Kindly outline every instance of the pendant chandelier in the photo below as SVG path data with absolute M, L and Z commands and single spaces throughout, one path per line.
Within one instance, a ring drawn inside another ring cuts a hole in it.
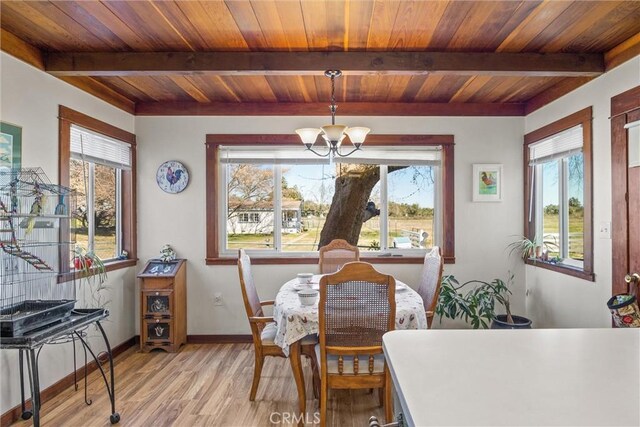
M 341 70 L 327 70 L 324 75 L 331 79 L 331 102 L 330 106 L 331 118 L 331 124 L 323 126 L 320 128 L 303 128 L 294 130 L 300 137 L 306 149 L 321 157 L 335 156 L 346 157 L 359 150 L 364 142 L 367 135 L 371 129 L 364 127 L 348 127 L 345 125 L 335 125 L 335 117 L 337 106 L 335 99 L 335 78 L 342 75 Z M 326 143 L 329 150 L 325 154 L 315 151 L 312 147 L 316 141 L 318 134 L 321 134 Z M 354 147 L 353 150 L 345 154 L 340 153 L 341 142 L 348 135 Z

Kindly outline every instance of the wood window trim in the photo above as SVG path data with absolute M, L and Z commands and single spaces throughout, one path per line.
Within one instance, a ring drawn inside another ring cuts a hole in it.
M 595 275 L 593 269 L 593 181 L 592 136 L 592 122 L 593 114 L 592 107 L 588 107 L 524 135 L 523 153 L 524 195 L 524 236 L 532 240 L 535 233 L 535 218 L 529 221 L 530 200 L 529 195 L 531 194 L 530 183 L 531 173 L 529 163 L 530 150 L 528 146 L 568 129 L 579 125 L 583 125 L 584 188 L 584 200 L 583 204 L 584 212 L 583 220 L 585 224 L 583 242 L 584 257 L 582 270 L 571 266 L 554 264 L 537 260 L 525 260 L 526 264 L 557 272 L 590 281 L 595 281 Z
M 298 136 L 293 134 L 206 134 L 206 257 L 205 261 L 207 265 L 236 265 L 237 257 L 220 257 L 218 220 L 219 192 L 218 188 L 219 166 L 218 150 L 220 145 L 294 145 L 303 148 Z M 398 146 L 409 147 L 442 145 L 442 162 L 444 166 L 443 181 L 443 234 L 442 249 L 445 263 L 451 264 L 455 263 L 454 197 L 454 135 L 433 135 L 390 134 L 386 135 L 369 135 L 364 146 Z M 318 256 L 284 257 L 255 257 L 252 262 L 256 264 L 318 264 Z M 360 260 L 377 264 L 423 264 L 423 257 L 408 256 L 398 257 L 364 257 Z
M 58 174 L 59 184 L 66 187 L 70 187 L 70 162 L 71 156 L 70 145 L 71 125 L 74 124 L 107 136 L 127 143 L 131 145 L 131 171 L 122 171 L 122 232 L 123 238 L 122 247 L 128 254 L 128 258 L 124 260 L 114 260 L 105 263 L 106 271 L 112 271 L 136 265 L 137 259 L 136 177 L 136 135 L 62 105 L 59 105 L 58 117 L 59 121 L 59 153 Z M 70 274 L 62 276 L 62 281 L 71 279 Z M 82 277 L 80 272 L 76 272 L 74 278 L 78 279 Z

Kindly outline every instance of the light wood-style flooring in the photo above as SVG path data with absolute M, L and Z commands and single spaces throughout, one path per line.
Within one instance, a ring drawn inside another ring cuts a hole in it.
M 295 424 L 287 414 L 294 414 L 297 409 L 297 393 L 288 358 L 267 358 L 255 402 L 248 401 L 252 377 L 254 357 L 252 344 L 188 344 L 175 354 L 161 352 L 139 353 L 137 347 L 128 350 L 116 359 L 116 409 L 121 415 L 120 426 L 262 426 Z M 89 397 L 93 402 L 89 407 L 84 402 L 83 382 L 80 382 L 78 392 L 72 386 L 42 406 L 42 426 L 109 426 L 110 404 L 102 379 L 97 371 L 90 374 L 88 383 Z M 329 426 L 366 426 L 371 415 L 384 419 L 384 410 L 378 406 L 378 393 L 369 394 L 368 390 L 331 390 L 329 397 Z M 307 420 L 312 423 L 318 406 L 311 389 L 311 370 L 307 361 L 303 360 L 307 393 Z M 16 422 L 14 426 L 31 426 L 31 420 Z

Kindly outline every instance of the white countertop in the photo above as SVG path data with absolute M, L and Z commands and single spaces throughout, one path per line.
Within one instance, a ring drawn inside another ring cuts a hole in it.
M 632 426 L 640 426 L 640 329 L 533 329 L 529 330 L 442 330 L 394 331 L 384 335 L 384 349 L 407 424 L 411 426 Z

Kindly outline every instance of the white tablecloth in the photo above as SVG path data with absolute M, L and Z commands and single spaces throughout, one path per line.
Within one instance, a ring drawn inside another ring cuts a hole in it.
M 311 306 L 302 306 L 294 286 L 298 283 L 297 279 L 292 279 L 284 284 L 279 291 L 275 299 L 273 315 L 277 328 L 275 343 L 283 349 L 284 353 L 288 355 L 290 345 L 308 335 L 317 334 L 319 330 L 319 323 L 318 304 Z M 397 285 L 406 286 L 404 290 L 396 291 L 396 329 L 427 329 L 427 322 L 422 300 L 418 293 L 401 282 L 396 280 Z M 316 276 L 313 281 L 318 281 Z

